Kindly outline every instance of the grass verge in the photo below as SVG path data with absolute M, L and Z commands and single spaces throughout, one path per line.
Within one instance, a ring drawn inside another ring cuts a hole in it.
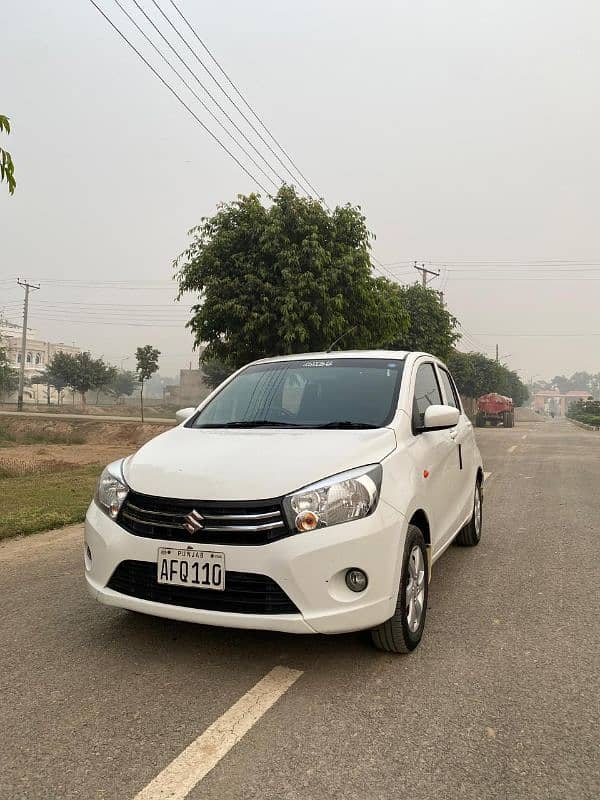
M 76 523 L 83 521 L 87 507 L 93 495 L 97 479 L 104 465 L 88 465 L 61 468 L 51 473 L 6 477 L 0 477 L 0 540 L 22 534 L 28 534 Z
M 81 444 L 85 443 L 85 437 L 78 433 L 73 432 L 67 433 L 63 433 L 52 431 L 25 431 L 17 435 L 6 426 L 0 426 L 0 447 L 6 447 L 21 444 L 53 444 L 68 445 Z

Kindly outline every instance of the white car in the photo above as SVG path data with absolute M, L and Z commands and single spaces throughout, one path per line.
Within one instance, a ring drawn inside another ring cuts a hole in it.
M 283 356 L 253 362 L 229 378 L 197 408 L 177 412 L 181 424 L 149 441 L 138 452 L 105 468 L 85 523 L 85 575 L 90 592 L 102 603 L 158 616 L 202 624 L 292 632 L 328 634 L 370 629 L 375 646 L 391 652 L 410 652 L 420 643 L 425 623 L 431 566 L 454 540 L 464 545 L 477 545 L 481 534 L 484 472 L 473 430 L 447 368 L 436 357 L 418 352 L 358 351 Z

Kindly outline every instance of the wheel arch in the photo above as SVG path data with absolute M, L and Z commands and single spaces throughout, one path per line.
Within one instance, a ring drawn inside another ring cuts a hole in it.
M 430 524 L 426 512 L 422 509 L 416 509 L 410 518 L 409 524 L 415 525 L 422 533 L 425 541 L 427 557 L 427 568 L 429 581 L 431 580 L 432 568 L 432 556 L 431 533 Z
M 426 546 L 431 547 L 431 533 L 429 521 L 426 512 L 422 509 L 417 509 L 411 516 L 409 523 L 418 527 L 421 531 L 425 540 Z

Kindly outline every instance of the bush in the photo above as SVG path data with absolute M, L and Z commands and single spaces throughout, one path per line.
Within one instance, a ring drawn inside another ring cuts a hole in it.
M 600 426 L 600 401 L 596 400 L 581 400 L 571 404 L 568 409 L 567 416 L 577 421 L 591 425 Z

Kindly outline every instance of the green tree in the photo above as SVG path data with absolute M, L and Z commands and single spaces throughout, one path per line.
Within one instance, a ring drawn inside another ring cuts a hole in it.
M 286 186 L 281 188 L 270 207 L 264 207 L 258 195 L 241 196 L 235 201 L 221 206 L 213 217 L 203 219 L 200 225 L 190 231 L 192 241 L 188 248 L 175 262 L 180 298 L 189 291 L 199 297 L 187 326 L 193 331 L 196 346 L 207 343 L 201 359 L 206 362 L 216 359 L 233 369 L 259 357 L 297 352 L 326 350 L 339 337 L 347 333 L 341 345 L 344 349 L 383 346 L 404 336 L 409 325 L 399 288 L 385 279 L 372 277 L 369 254 L 370 236 L 360 209 L 349 205 L 329 211 L 318 201 L 299 197 L 294 189 Z
M 460 337 L 457 319 L 446 310 L 440 301 L 436 292 L 417 284 L 400 289 L 403 307 L 408 315 L 409 323 L 408 329 L 404 334 L 393 341 L 393 346 L 399 349 L 424 351 L 432 354 L 444 360 L 448 358 L 454 344 Z
M 49 373 L 61 383 L 63 387 L 68 386 L 81 394 L 82 406 L 86 406 L 86 393 L 91 389 L 105 382 L 108 370 L 112 369 L 101 359 L 94 359 L 89 352 L 73 354 L 61 352 L 55 354 L 49 365 Z
M 69 369 L 66 365 L 63 356 L 68 354 L 56 353 L 48 365 L 44 373 L 44 382 L 53 387 L 57 393 L 58 404 L 60 405 L 62 401 L 62 393 L 69 384 L 65 377 Z
M 8 188 L 9 194 L 13 195 L 16 187 L 16 181 L 14 177 L 14 166 L 11 155 L 9 152 L 0 147 L 0 182 L 6 181 Z M 10 122 L 8 117 L 0 114 L 0 131 L 10 135 Z
M 117 401 L 122 397 L 131 395 L 135 390 L 137 383 L 135 374 L 130 371 L 118 371 L 107 388 L 108 392 L 115 397 Z
M 141 422 L 144 422 L 144 415 L 143 396 L 144 384 L 154 373 L 158 371 L 158 360 L 160 355 L 160 351 L 150 345 L 136 348 L 135 358 L 136 356 L 136 372 L 140 387 Z
M 448 366 L 455 380 L 460 393 L 465 396 L 475 398 L 487 393 L 494 392 L 511 397 L 516 405 L 522 405 L 527 399 L 529 395 L 527 388 L 514 371 L 480 353 L 473 352 L 465 353 L 454 350 L 447 360 Z
M 107 391 L 115 379 L 118 373 L 117 367 L 100 362 L 96 369 L 95 380 L 92 387 L 96 392 L 96 405 L 99 401 L 99 396 L 101 391 Z
M 9 363 L 5 350 L 0 341 L 0 396 L 9 395 L 17 389 L 18 385 L 18 373 Z
M 212 389 L 213 389 L 220 385 L 234 370 L 228 365 L 217 359 L 210 359 L 202 363 L 201 367 L 205 382 Z

